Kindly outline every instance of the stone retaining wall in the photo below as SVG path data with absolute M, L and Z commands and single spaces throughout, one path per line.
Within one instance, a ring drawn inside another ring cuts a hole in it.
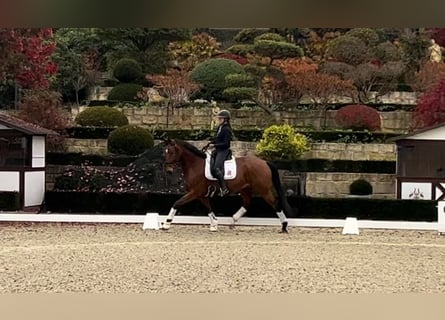
M 396 178 L 394 174 L 373 174 L 351 173 L 309 173 L 306 174 L 306 195 L 314 197 L 347 197 L 349 193 L 349 185 L 355 180 L 361 178 L 366 179 L 373 187 L 373 198 L 384 198 L 395 199 L 395 191 L 396 186 L 395 182 Z
M 187 108 L 175 109 L 168 117 L 166 108 L 154 107 L 127 108 L 129 107 L 119 108 L 129 119 L 129 123 L 149 128 L 154 128 L 163 129 L 167 128 L 174 129 L 204 129 L 212 127 L 213 112 L 216 110 L 210 107 L 206 108 Z M 271 116 L 262 110 L 251 110 L 231 109 L 232 115 L 232 126 L 235 128 L 252 129 L 259 128 L 265 128 L 274 123 L 286 123 L 296 127 L 311 128 L 315 130 L 319 130 L 323 128 L 324 118 L 323 112 L 319 110 L 291 110 L 275 112 Z M 410 129 L 412 116 L 411 112 L 403 111 L 395 111 L 393 112 L 380 112 L 382 123 L 382 131 L 390 133 L 402 133 L 406 132 Z M 338 128 L 335 122 L 335 115 L 337 111 L 330 111 L 326 112 L 326 128 Z M 72 118 L 75 119 L 76 115 L 87 107 L 71 107 Z
M 395 144 L 379 144 L 329 143 L 313 143 L 310 150 L 302 155 L 302 159 L 320 159 L 343 160 L 372 160 L 377 161 L 381 160 L 392 161 L 396 161 L 396 148 Z M 72 152 L 82 152 L 85 154 L 107 154 L 107 139 L 78 139 L 68 138 L 66 141 L 67 151 Z M 256 142 L 232 141 L 232 150 L 236 156 L 242 156 L 255 153 Z M 208 142 L 204 141 L 189 141 L 200 149 Z
M 349 191 L 349 185 L 355 180 L 361 177 L 366 179 L 373 185 L 374 193 L 373 197 L 378 198 L 395 198 L 395 176 L 390 174 L 371 174 L 349 173 L 312 173 L 310 172 L 305 174 L 305 181 L 301 187 L 306 190 L 306 195 L 316 197 L 343 197 L 348 195 Z M 396 161 L 396 152 L 394 144 L 356 144 L 334 143 L 313 143 L 309 151 L 302 156 L 303 159 L 361 160 L 372 160 L 376 161 L 381 160 L 392 161 Z M 106 140 L 102 139 L 67 139 L 68 151 L 101 154 L 106 154 Z M 242 156 L 254 153 L 256 143 L 252 142 L 233 141 L 232 149 L 235 156 Z M 66 167 L 49 165 L 47 168 L 47 190 L 52 190 L 55 177 L 61 174 Z M 286 184 L 295 190 L 292 186 L 298 183 L 297 177 L 281 172 L 282 177 L 285 175 Z M 190 141 L 200 149 L 206 144 L 206 141 Z

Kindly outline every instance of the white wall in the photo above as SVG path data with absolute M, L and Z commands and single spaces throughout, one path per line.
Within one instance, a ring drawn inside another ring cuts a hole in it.
M 0 171 L 0 191 L 20 191 L 20 179 L 19 172 L 11 171 Z
M 24 205 L 25 207 L 30 206 L 41 205 L 43 201 L 44 197 L 45 189 L 45 171 L 35 171 L 33 172 L 25 172 L 25 176 Z
M 35 168 L 41 168 L 45 167 L 45 137 L 43 136 L 33 136 L 32 139 L 32 167 Z

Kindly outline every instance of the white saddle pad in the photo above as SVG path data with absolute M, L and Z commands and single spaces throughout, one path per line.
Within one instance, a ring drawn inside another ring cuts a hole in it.
M 226 160 L 224 163 L 225 172 L 224 179 L 227 180 L 231 180 L 236 178 L 237 171 L 236 162 L 236 161 L 233 155 L 232 154 L 232 158 L 230 160 Z M 205 164 L 205 177 L 210 180 L 217 180 L 217 179 L 213 177 L 210 171 L 210 161 L 211 157 L 209 153 L 208 152 Z

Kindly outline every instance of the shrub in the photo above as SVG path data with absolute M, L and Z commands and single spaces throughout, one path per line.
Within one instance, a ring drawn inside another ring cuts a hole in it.
M 154 145 L 153 137 L 148 130 L 141 127 L 136 126 L 132 125 L 126 125 L 121 127 L 120 127 L 111 132 L 108 138 L 108 151 L 112 153 L 130 155 L 136 155 L 140 154 Z
M 113 76 L 121 82 L 126 83 L 130 83 L 141 78 L 143 76 L 141 66 L 136 60 L 132 59 L 125 58 L 118 61 L 115 66 L 113 72 Z
M 373 190 L 372 186 L 367 180 L 363 179 L 357 179 L 351 183 L 349 188 L 351 196 L 352 195 L 368 195 L 372 194 Z
M 215 58 L 217 58 L 233 60 L 238 63 L 242 65 L 245 65 L 249 63 L 248 59 L 240 55 L 235 54 L 227 52 L 223 53 L 215 55 Z
M 247 87 L 229 87 L 231 88 L 224 89 L 223 94 L 222 92 L 224 98 L 228 101 L 235 102 L 241 100 L 247 100 L 251 99 L 256 96 L 257 92 L 257 88 Z
M 262 138 L 255 148 L 259 156 L 267 160 L 295 160 L 304 152 L 309 150 L 308 141 L 305 135 L 299 133 L 295 133 L 294 129 L 286 124 L 284 125 L 273 125 L 265 129 Z
M 357 65 L 365 62 L 369 59 L 370 55 L 369 49 L 363 41 L 356 37 L 345 35 L 333 39 L 328 42 L 327 55 L 332 57 L 335 60 L 339 62 L 344 62 L 353 65 Z
M 349 105 L 341 108 L 337 111 L 335 119 L 337 124 L 344 129 L 350 129 L 360 131 L 365 130 L 375 131 L 381 129 L 381 121 L 380 114 L 374 109 L 370 107 L 363 105 Z
M 286 40 L 284 37 L 276 33 L 265 33 L 258 36 L 253 40 L 256 41 L 270 41 L 281 42 L 285 42 Z
M 215 99 L 217 100 L 223 98 L 222 93 L 226 86 L 225 79 L 228 74 L 244 74 L 245 72 L 242 66 L 238 63 L 232 60 L 226 59 L 211 59 L 197 65 L 192 71 L 190 75 L 191 80 L 203 85 L 201 90 L 202 98 L 208 100 Z
M 102 106 L 97 107 L 90 107 L 86 109 L 77 115 L 75 122 L 79 125 L 83 126 L 102 127 L 117 127 L 122 126 L 128 124 L 128 120 L 126 116 L 120 111 L 116 109 L 110 107 Z
M 247 74 L 228 74 L 225 79 L 227 88 L 228 87 L 256 87 L 257 84 L 256 79 L 254 79 L 251 75 Z
M 249 55 L 254 53 L 254 48 L 253 44 L 234 44 L 226 50 L 229 53 L 245 57 Z
M 359 39 L 364 42 L 367 46 L 374 46 L 378 43 L 379 39 L 378 33 L 373 29 L 369 28 L 353 28 L 345 33 L 346 36 L 350 36 L 355 37 Z
M 108 100 L 121 101 L 134 101 L 138 100 L 138 92 L 142 91 L 143 87 L 142 86 L 138 84 L 126 83 L 121 83 L 116 86 L 110 91 L 108 96 Z

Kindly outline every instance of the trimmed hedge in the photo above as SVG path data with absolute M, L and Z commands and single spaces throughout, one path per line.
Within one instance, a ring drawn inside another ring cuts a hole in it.
M 107 145 L 108 151 L 112 153 L 127 155 L 138 155 L 142 153 L 146 150 L 150 148 L 154 145 L 153 137 L 147 129 L 133 125 L 126 125 L 113 130 L 110 134 L 108 138 Z
M 351 198 L 322 198 L 300 197 L 288 197 L 289 204 L 293 209 L 295 217 L 302 218 L 343 219 L 347 217 L 358 217 L 356 219 L 398 221 L 437 221 L 437 210 L 435 201 L 421 200 L 395 200 Z M 151 211 L 167 214 L 174 202 L 182 196 L 182 194 L 142 193 L 98 193 L 76 192 L 63 192 L 47 191 L 45 197 L 46 210 L 54 212 L 74 212 L 122 214 L 144 214 Z M 218 216 L 232 216 L 242 204 L 240 196 L 229 196 L 224 198 L 212 198 L 211 202 Z M 276 217 L 274 210 L 267 205 L 262 199 L 255 197 L 246 214 L 249 217 Z M 206 210 L 198 201 L 194 201 L 180 209 L 181 214 L 203 216 L 207 215 Z
M 396 166 L 396 161 L 365 161 L 343 160 L 309 159 L 299 159 L 293 162 L 283 161 L 273 161 L 279 169 L 300 172 L 335 172 L 364 173 L 395 174 Z M 106 166 L 125 167 L 136 160 L 138 156 L 114 155 L 94 155 L 71 152 L 67 153 L 47 152 L 47 165 L 80 165 L 87 162 L 91 165 L 98 166 Z
M 72 128 L 67 128 L 66 131 L 69 137 L 79 139 L 107 139 L 110 133 L 115 129 L 117 128 L 114 127 L 70 127 Z
M 283 161 L 273 161 L 279 169 L 300 172 L 334 172 L 357 173 L 367 173 L 390 174 L 395 174 L 396 170 L 396 161 L 370 161 L 366 160 L 362 161 L 348 160 L 338 160 L 316 159 L 298 159 L 293 162 Z
M 136 96 L 143 89 L 142 85 L 131 83 L 120 83 L 111 90 L 108 95 L 108 100 L 127 101 L 136 101 L 140 99 Z
M 135 161 L 138 156 L 115 155 L 101 155 L 87 154 L 72 152 L 63 153 L 61 152 L 48 152 L 46 156 L 46 160 L 48 165 L 81 165 L 85 163 L 95 166 L 107 166 L 124 167 Z
M 101 127 L 117 127 L 128 124 L 128 118 L 122 112 L 117 109 L 105 106 L 98 106 L 96 107 L 90 107 L 86 109 L 81 112 L 76 116 L 75 121 L 78 125 L 82 126 Z
M 207 100 L 216 99 L 214 100 L 219 100 L 223 98 L 222 92 L 226 87 L 225 77 L 231 74 L 245 74 L 243 67 L 238 63 L 232 60 L 226 59 L 220 59 L 216 58 L 207 60 L 197 65 L 190 73 L 190 79 L 202 85 L 200 92 L 201 97 Z
M 20 195 L 18 192 L 14 192 L 0 191 L 0 210 L 9 211 L 15 211 L 20 209 Z
M 371 132 L 365 131 L 360 132 L 346 131 L 311 131 L 297 130 L 298 133 L 302 133 L 309 138 L 311 142 L 333 142 L 356 143 L 360 142 L 365 143 L 383 143 L 390 138 L 401 135 L 397 133 Z M 192 130 L 188 129 L 158 129 L 152 131 L 154 139 L 163 139 L 169 137 L 173 139 L 178 138 L 185 140 L 207 140 L 213 137 L 215 133 L 213 130 L 207 129 Z M 71 127 L 66 130 L 71 138 L 84 139 L 106 139 L 110 132 L 115 128 L 99 128 L 77 127 Z M 262 137 L 264 129 L 234 129 L 233 132 L 236 140 L 258 142 Z
M 128 58 L 124 58 L 119 60 L 114 67 L 113 72 L 113 76 L 118 80 L 123 83 L 130 83 L 142 77 L 143 75 L 142 69 L 140 65 L 136 60 Z

